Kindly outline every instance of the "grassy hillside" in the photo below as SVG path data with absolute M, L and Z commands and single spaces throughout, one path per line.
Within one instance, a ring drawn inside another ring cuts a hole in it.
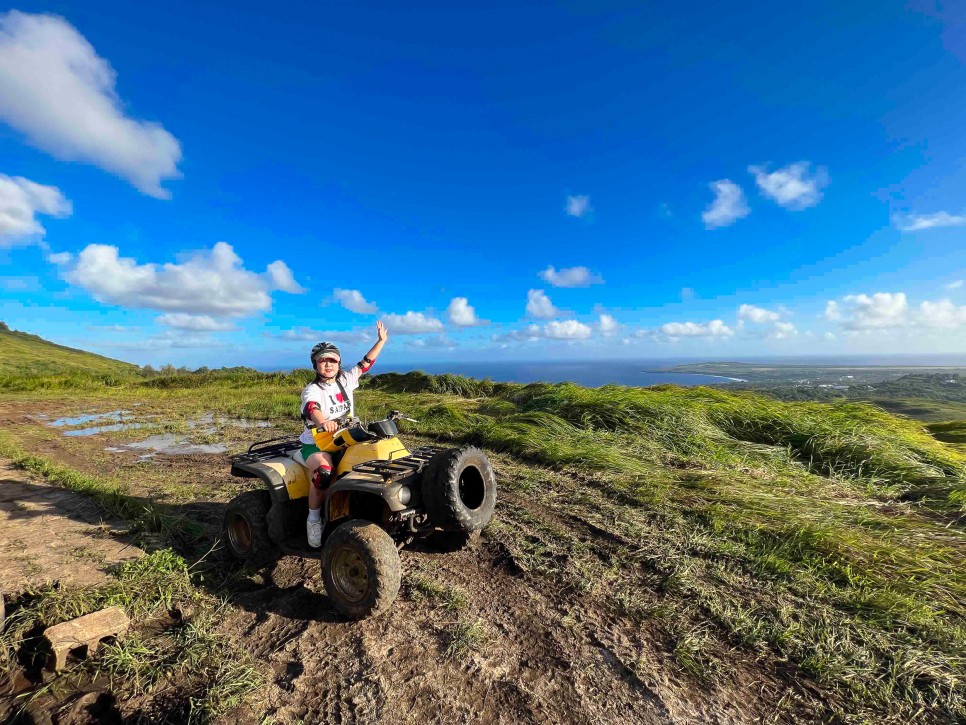
M 728 687 L 732 660 L 744 657 L 788 676 L 800 705 L 818 722 L 954 722 L 966 716 L 966 534 L 966 456 L 955 444 L 963 435 L 959 425 L 934 426 L 935 436 L 920 424 L 862 402 L 784 402 L 750 392 L 673 386 L 584 388 L 570 384 L 512 384 L 412 373 L 380 375 L 365 381 L 357 397 L 360 416 L 374 418 L 399 408 L 420 421 L 403 432 L 410 437 L 481 445 L 500 459 L 501 504 L 483 542 L 497 562 L 507 562 L 535 591 L 568 598 L 580 612 L 603 613 L 607 629 L 632 642 L 648 633 L 650 645 L 666 652 L 696 693 L 711 686 Z M 130 380 L 110 389 L 94 383 L 78 391 L 77 412 L 138 404 L 149 426 L 210 412 L 271 422 L 275 432 L 298 431 L 298 392 L 308 373 L 268 374 L 239 369 Z M 41 425 L 29 424 L 0 434 L 0 453 L 41 469 L 45 465 L 24 452 L 65 446 L 62 456 L 82 461 L 104 454 L 104 441 L 59 438 Z M 176 491 L 171 466 L 137 464 L 137 475 L 109 485 Z M 188 462 L 182 486 L 195 502 L 218 489 Z M 643 647 L 637 656 L 624 650 L 628 677 L 648 677 L 653 668 Z M 57 396 L 22 389 L 6 395 L 18 405 L 43 406 Z M 108 489 L 112 496 L 145 495 L 138 489 Z M 474 601 L 482 619 L 497 615 Z M 245 445 L 256 437 L 250 429 L 241 431 Z M 484 582 L 493 572 L 480 570 L 474 578 Z M 563 618 L 562 628 L 575 628 L 574 620 Z M 144 435 L 145 429 L 111 435 Z
M 97 375 L 112 374 L 123 374 L 135 372 L 140 368 L 132 364 L 49 342 L 38 336 L 11 330 L 4 323 L 0 322 L 0 376 L 8 375 L 45 375 L 69 373 L 84 373 Z

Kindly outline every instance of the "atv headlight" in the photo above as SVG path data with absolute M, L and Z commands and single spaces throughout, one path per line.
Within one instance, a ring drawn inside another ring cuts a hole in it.
M 401 505 L 407 505 L 411 499 L 411 492 L 409 488 L 405 486 L 400 486 L 400 487 L 396 494 L 397 499 Z

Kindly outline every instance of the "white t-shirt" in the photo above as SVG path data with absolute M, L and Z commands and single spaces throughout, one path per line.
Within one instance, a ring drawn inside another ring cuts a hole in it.
M 370 365 L 360 363 L 340 373 L 339 378 L 346 393 L 344 397 L 337 383 L 313 382 L 304 388 L 301 394 L 301 415 L 307 419 L 307 406 L 312 402 L 316 403 L 325 421 L 332 420 L 352 415 L 354 411 L 353 391 L 359 387 L 359 380 L 364 371 L 369 369 Z M 316 426 L 309 419 L 299 439 L 304 444 L 315 444 L 310 428 Z

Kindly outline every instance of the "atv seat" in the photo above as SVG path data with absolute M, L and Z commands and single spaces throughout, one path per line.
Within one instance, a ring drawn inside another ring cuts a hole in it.
M 298 463 L 307 469 L 308 469 L 307 464 L 302 455 L 301 448 L 293 449 L 289 454 L 289 456 Z M 333 472 L 337 469 L 340 461 L 344 454 L 346 449 L 342 449 L 335 452 L 328 452 L 332 459 Z

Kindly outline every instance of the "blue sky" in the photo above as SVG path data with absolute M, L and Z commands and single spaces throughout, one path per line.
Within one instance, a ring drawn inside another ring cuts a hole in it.
M 811 3 L 779 8 L 773 3 L 532 3 L 286 4 L 274 10 L 253 4 L 23 2 L 0 12 L 0 318 L 15 329 L 142 364 L 300 366 L 312 341 L 334 339 L 352 356 L 369 348 L 379 318 L 391 329 L 384 357 L 395 364 L 444 360 L 773 356 L 913 352 L 966 354 L 966 135 L 966 11 L 929 3 Z

